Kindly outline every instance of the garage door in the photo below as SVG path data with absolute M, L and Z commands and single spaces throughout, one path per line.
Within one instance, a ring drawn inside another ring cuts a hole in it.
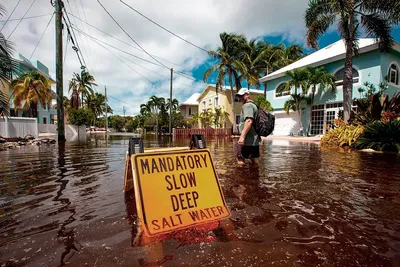
M 279 113 L 275 114 L 275 126 L 274 130 L 273 135 L 278 136 L 287 136 L 291 134 L 291 133 L 296 136 L 300 129 L 298 112 L 293 112 L 289 114 L 289 115 L 285 113 Z

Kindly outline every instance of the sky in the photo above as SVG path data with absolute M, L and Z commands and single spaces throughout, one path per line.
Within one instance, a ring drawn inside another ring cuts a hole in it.
M 153 95 L 169 98 L 170 80 L 170 68 L 174 68 L 173 87 L 173 97 L 182 103 L 194 93 L 202 91 L 205 87 L 203 80 L 204 73 L 214 62 L 206 52 L 181 40 L 160 28 L 130 9 L 119 0 L 64 0 L 65 6 L 73 26 L 80 30 L 75 31 L 76 39 L 85 60 L 87 69 L 95 78 L 98 85 L 95 91 L 103 93 L 106 85 L 110 105 L 116 114 L 122 114 L 124 106 L 127 115 L 138 114 L 140 104 L 145 103 Z M 309 0 L 234 0 L 122 0 L 137 10 L 169 30 L 205 50 L 216 49 L 220 44 L 219 34 L 224 31 L 244 34 L 249 39 L 256 38 L 265 39 L 274 44 L 282 43 L 286 45 L 297 44 L 305 47 L 309 53 L 313 51 L 306 47 L 304 15 Z M 17 52 L 33 60 L 39 60 L 49 68 L 50 74 L 55 80 L 55 43 L 54 18 L 50 21 L 54 9 L 49 0 L 21 0 L 9 21 L 1 31 L 11 41 L 15 43 Z M 80 72 L 80 63 L 70 41 L 65 52 L 64 77 L 64 95 L 68 95 L 68 82 L 74 72 Z M 334 28 L 331 28 L 318 42 L 321 48 L 340 39 Z M 18 0 L 1 0 L 1 4 L 6 8 L 8 14 L 0 18 L 0 29 L 17 4 Z M 125 34 L 103 9 L 98 1 L 100 1 L 133 40 Z M 400 42 L 400 27 L 395 27 L 393 34 L 397 42 Z M 42 15 L 46 16 L 22 20 L 18 26 L 19 20 L 12 20 L 22 18 L 29 8 L 26 17 Z M 134 41 L 149 53 L 152 57 L 141 50 Z M 166 66 L 158 66 L 154 58 Z M 214 75 L 207 83 L 215 83 Z M 114 47 L 102 44 L 93 37 Z M 64 47 L 67 38 L 64 30 Z M 109 36 L 110 35 L 123 41 L 123 43 Z M 44 32 L 42 40 L 37 43 Z M 96 27 L 88 26 L 86 22 Z M 45 30 L 50 20 L 49 27 Z

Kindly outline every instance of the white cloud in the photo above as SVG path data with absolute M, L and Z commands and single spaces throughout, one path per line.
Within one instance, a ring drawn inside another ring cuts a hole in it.
M 171 0 L 167 1 L 163 0 L 124 0 L 130 5 L 160 24 L 186 39 L 206 49 L 216 48 L 220 44 L 219 33 L 224 31 L 242 33 L 250 39 L 260 36 L 282 34 L 289 40 L 303 42 L 305 29 L 303 18 L 308 0 L 287 0 L 283 1 L 267 0 Z M 169 70 L 137 59 L 110 48 L 119 57 L 123 56 L 153 71 L 149 71 L 123 59 L 131 67 L 154 83 L 150 83 L 103 48 L 88 38 L 75 33 L 88 67 L 95 77 L 99 86 L 97 90 L 103 92 L 105 84 L 111 96 L 120 99 L 124 104 L 110 98 L 111 106 L 116 110 L 122 110 L 123 104 L 129 114 L 138 112 L 140 104 L 145 102 L 153 94 L 169 98 Z M 118 0 L 100 0 L 103 4 L 116 19 L 137 42 L 149 52 L 176 64 L 181 67 L 159 60 L 168 67 L 187 72 L 204 64 L 208 57 L 206 53 L 169 34 L 129 9 Z M 95 0 L 64 0 L 67 10 L 75 15 L 84 19 L 85 12 L 89 23 L 110 34 L 134 46 L 135 45 L 118 27 Z M 10 39 L 15 42 L 17 51 L 28 58 L 31 54 L 50 18 L 48 16 L 23 21 Z M 55 77 L 55 41 L 53 20 L 32 59 L 38 59 L 48 67 L 52 76 Z M 85 32 L 128 52 L 151 61 L 154 61 L 146 54 L 111 38 L 70 16 L 72 23 Z M 203 83 L 194 81 L 175 75 L 173 96 L 182 102 L 193 93 L 201 91 L 204 87 Z M 68 81 L 74 72 L 80 72 L 80 65 L 69 43 L 64 69 L 64 91 L 67 92 Z M 49 0 L 37 0 L 27 16 L 50 14 L 54 11 Z M 33 0 L 22 0 L 12 17 L 21 18 Z M 10 21 L 2 31 L 5 36 L 9 35 L 19 21 Z M 1 0 L 9 14 L 16 4 L 16 0 Z M 83 13 L 81 2 L 85 8 Z

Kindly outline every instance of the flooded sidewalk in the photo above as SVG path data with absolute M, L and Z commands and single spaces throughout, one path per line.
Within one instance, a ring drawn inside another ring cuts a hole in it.
M 133 195 L 122 193 L 126 151 L 128 147 L 128 137 L 110 136 L 108 143 L 99 136 L 93 136 L 83 143 L 67 143 L 65 148 L 54 145 L 35 147 L 26 147 L 0 152 L 0 266 L 226 266 L 400 266 L 400 174 L 397 167 L 400 161 L 399 155 L 356 152 L 345 152 L 321 149 L 319 143 L 277 138 L 267 139 L 261 148 L 261 157 L 258 166 L 237 167 L 233 149 L 236 138 L 207 140 L 227 205 L 232 214 L 232 218 L 206 225 L 202 228 L 192 228 L 163 236 L 158 239 L 151 239 L 140 233 Z M 144 140 L 146 147 L 168 146 L 168 141 L 148 139 Z M 173 146 L 187 146 L 188 140 L 177 140 Z

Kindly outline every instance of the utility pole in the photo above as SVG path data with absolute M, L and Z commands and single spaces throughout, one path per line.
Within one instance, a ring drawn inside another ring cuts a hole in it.
M 57 121 L 58 137 L 58 141 L 65 141 L 64 117 L 63 94 L 63 58 L 62 35 L 62 30 L 63 26 L 62 21 L 62 6 L 63 4 L 61 0 L 55 0 L 55 22 L 56 44 L 56 78 L 57 112 Z
M 124 106 L 123 105 L 123 112 L 125 118 L 126 110 Z
M 173 79 L 173 68 L 171 68 L 170 86 L 170 101 L 169 105 L 170 109 L 169 116 L 169 133 L 171 137 L 172 135 L 172 95 Z
M 106 126 L 105 125 L 106 132 L 106 137 L 108 134 L 108 115 L 107 110 L 108 112 L 108 105 L 107 92 L 106 85 L 105 88 L 105 110 Z

